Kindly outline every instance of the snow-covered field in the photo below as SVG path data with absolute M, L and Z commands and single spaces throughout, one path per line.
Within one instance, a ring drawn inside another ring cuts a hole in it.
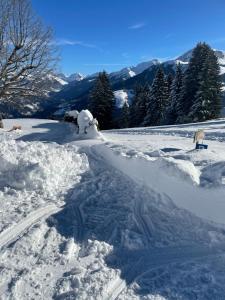
M 0 131 L 0 299 L 105 299 L 149 299 L 153 300 L 190 299 L 225 299 L 225 124 L 225 120 L 220 120 L 197 124 L 151 128 L 139 128 L 107 131 L 103 133 L 105 139 L 91 140 L 79 139 L 71 125 L 48 120 L 16 119 L 18 120 L 4 120 L 5 129 Z M 200 128 L 205 129 L 208 150 L 196 151 L 192 142 L 193 132 Z M 7 132 L 15 124 L 23 125 L 21 131 Z

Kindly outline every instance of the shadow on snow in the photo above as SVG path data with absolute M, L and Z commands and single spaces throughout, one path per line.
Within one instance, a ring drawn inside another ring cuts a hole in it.
M 152 191 L 147 191 L 144 187 L 138 186 L 128 178 L 113 168 L 105 165 L 95 157 L 89 155 L 90 170 L 84 174 L 81 180 L 68 195 L 64 208 L 46 221 L 50 227 L 54 226 L 59 233 L 67 238 L 72 238 L 84 248 L 87 244 L 88 239 L 103 241 L 113 246 L 113 251 L 104 259 L 109 268 L 121 269 L 121 279 L 125 280 L 127 285 L 131 284 L 134 280 L 138 282 L 138 287 L 135 291 L 137 295 L 159 294 L 169 299 L 198 299 L 199 290 L 209 295 L 209 299 L 224 295 L 225 291 L 218 287 L 214 289 L 213 282 L 204 283 L 204 277 L 189 279 L 182 283 L 182 288 L 178 289 L 172 279 L 172 273 L 184 271 L 184 261 L 192 261 L 205 262 L 205 257 L 216 253 L 215 249 L 207 246 L 210 242 L 209 232 L 218 232 L 224 236 L 224 232 L 194 216 L 190 213 L 175 206 L 171 200 Z M 201 287 L 190 292 L 190 288 L 196 286 L 196 280 Z M 198 267 L 193 262 L 189 270 Z M 168 266 L 176 266 L 174 271 L 172 267 L 168 270 Z M 172 295 L 172 288 L 177 290 Z M 112 294 L 112 300 L 117 296 Z
M 53 122 L 55 123 L 49 122 L 44 123 L 34 126 L 31 127 L 34 129 L 43 129 L 43 132 L 34 132 L 30 134 L 19 137 L 17 140 L 28 141 L 34 141 L 51 142 L 55 142 L 59 144 L 63 144 L 72 140 L 72 136 L 71 139 L 69 134 L 68 136 L 68 132 L 72 133 L 75 132 L 75 128 L 72 124 L 60 122 Z

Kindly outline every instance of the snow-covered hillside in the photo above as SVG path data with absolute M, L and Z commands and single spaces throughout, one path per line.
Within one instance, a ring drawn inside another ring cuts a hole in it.
M 0 299 L 26 300 L 31 299 L 84 299 L 92 300 L 111 299 L 128 300 L 141 299 L 145 300 L 194 299 L 224 299 L 225 291 L 225 158 L 225 119 L 197 124 L 190 124 L 175 126 L 114 130 L 103 132 L 106 141 L 101 140 L 79 139 L 74 127 L 69 124 L 49 120 L 21 119 L 3 120 L 5 128 L 0 130 L 0 202 Z M 208 150 L 195 151 L 192 139 L 194 131 L 200 128 L 205 129 Z M 23 126 L 21 131 L 8 131 L 15 124 Z

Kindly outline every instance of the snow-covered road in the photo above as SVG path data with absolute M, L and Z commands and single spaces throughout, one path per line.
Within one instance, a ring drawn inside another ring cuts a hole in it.
M 143 129 L 133 129 L 125 131 L 114 131 L 103 133 L 109 142 L 90 140 L 77 140 L 68 125 L 44 120 L 19 120 L 23 128 L 22 132 L 1 132 L 0 200 L 2 204 L 0 216 L 0 299 L 91 299 L 149 299 L 153 300 L 178 299 L 225 299 L 225 230 L 223 224 L 216 224 L 196 216 L 193 212 L 178 206 L 166 188 L 154 183 L 162 179 L 146 172 L 149 181 L 137 180 L 141 175 L 140 161 L 150 168 L 152 163 L 166 157 L 168 161 L 156 165 L 159 170 L 168 172 L 170 178 L 180 178 L 189 185 L 202 184 L 201 189 L 212 188 L 218 192 L 215 197 L 221 197 L 223 171 L 224 145 L 221 139 L 225 122 L 220 122 L 206 126 L 214 126 L 220 133 L 220 141 L 209 141 L 210 147 L 207 152 L 188 152 L 192 146 L 189 138 L 171 133 L 168 136 L 164 127 L 159 136 L 147 129 L 148 140 Z M 6 124 L 9 129 L 15 121 L 7 120 Z M 208 172 L 209 166 L 214 166 L 213 173 Z M 185 126 L 185 130 L 194 130 Z M 213 179 L 219 171 L 220 175 Z

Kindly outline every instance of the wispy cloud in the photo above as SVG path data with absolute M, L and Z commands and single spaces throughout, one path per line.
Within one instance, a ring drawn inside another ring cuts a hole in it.
M 140 23 L 136 23 L 128 27 L 128 29 L 135 30 L 142 28 L 146 26 L 146 23 L 142 22 L 138 22 Z
M 84 41 L 74 40 L 67 39 L 61 38 L 59 38 L 54 41 L 55 46 L 56 45 L 61 46 L 81 46 L 81 47 L 97 49 L 97 50 L 102 51 L 102 49 L 96 45 L 94 44 L 83 42 Z

